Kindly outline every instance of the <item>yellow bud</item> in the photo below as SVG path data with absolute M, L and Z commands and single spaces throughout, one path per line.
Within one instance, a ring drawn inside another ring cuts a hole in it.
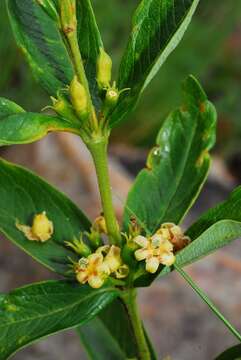
M 110 84 L 112 73 L 112 61 L 109 55 L 105 52 L 103 48 L 100 48 L 100 51 L 99 56 L 97 62 L 97 82 L 100 89 L 107 88 L 111 85 Z
M 96 218 L 93 224 L 93 229 L 97 231 L 97 232 L 101 234 L 101 233 L 106 234 L 108 233 L 107 228 L 106 222 L 104 216 L 100 216 Z
M 118 270 L 122 263 L 120 253 L 120 248 L 116 246 L 112 245 L 110 249 L 104 260 L 104 263 L 109 267 L 110 271 L 110 272 L 114 272 Z
M 70 90 L 70 96 L 72 104 L 77 115 L 82 119 L 86 118 L 88 115 L 88 100 L 85 88 L 84 87 L 78 80 L 76 76 L 75 76 L 71 82 L 69 92 Z
M 119 98 L 119 93 L 118 89 L 114 88 L 111 88 L 107 90 L 106 94 L 105 103 L 109 108 L 113 108 L 116 104 Z
M 66 119 L 74 121 L 79 121 L 73 110 L 73 109 L 69 102 L 63 97 L 60 97 L 59 95 L 58 99 L 56 99 L 53 97 L 51 97 L 52 102 L 54 111 L 59 115 L 65 118 Z
M 37 238 L 42 242 L 44 242 L 50 239 L 53 233 L 53 224 L 47 217 L 45 212 L 44 212 L 41 214 L 35 215 L 33 222 L 32 229 L 31 228 L 33 235 Z

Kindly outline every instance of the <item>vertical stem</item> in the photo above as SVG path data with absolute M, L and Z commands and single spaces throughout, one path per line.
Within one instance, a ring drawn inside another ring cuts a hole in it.
M 199 288 L 194 282 L 190 276 L 181 268 L 177 265 L 175 263 L 174 267 L 179 273 L 189 284 L 193 289 L 205 302 L 209 307 L 215 314 L 226 326 L 233 334 L 240 342 L 241 340 L 241 335 L 233 326 L 224 316 L 216 307 L 209 298 L 204 292 L 204 291 Z
M 101 138 L 92 141 L 87 145 L 92 155 L 93 160 L 95 165 L 96 172 L 98 180 L 99 188 L 103 210 L 107 228 L 108 234 L 110 237 L 110 242 L 120 246 L 121 238 L 119 227 L 117 222 L 113 205 L 110 181 L 108 167 L 107 147 L 108 141 L 108 137 L 99 137 Z
M 139 356 L 138 359 L 143 360 L 151 360 L 150 352 L 149 349 L 144 332 L 142 322 L 139 313 L 136 300 L 137 294 L 136 289 L 130 289 L 122 293 L 122 298 L 127 308 L 128 314 L 129 314 L 136 340 L 136 341 L 138 348 L 138 352 Z

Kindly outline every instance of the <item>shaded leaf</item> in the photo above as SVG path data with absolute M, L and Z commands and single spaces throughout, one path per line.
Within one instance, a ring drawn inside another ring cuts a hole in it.
M 134 14 L 131 35 L 125 52 L 120 67 L 118 84 L 119 88 L 132 88 L 129 92 L 124 94 L 120 99 L 119 103 L 110 120 L 112 126 L 119 121 L 131 111 L 135 106 L 140 95 L 158 71 L 172 51 L 173 51 L 181 40 L 191 20 L 193 14 L 200 0 L 184 0 L 180 1 L 158 0 L 142 0 Z
M 78 329 L 82 342 L 90 358 L 94 360 L 103 360 L 109 358 L 109 359 L 122 360 L 134 358 L 138 358 L 137 345 L 128 313 L 124 304 L 120 298 L 116 299 L 101 312 L 99 316 L 89 322 L 89 323 Z M 151 360 L 157 360 L 156 356 L 149 339 L 147 335 L 146 335 L 151 354 Z
M 221 220 L 227 219 L 231 220 L 240 221 L 241 223 L 241 186 L 239 186 L 231 193 L 227 200 L 223 202 L 212 208 L 205 213 L 188 229 L 187 234 L 189 236 L 193 239 L 195 239 L 213 224 Z
M 70 83 L 74 75 L 72 64 L 59 29 L 58 19 L 53 18 L 37 0 L 7 0 L 9 14 L 14 35 L 19 46 L 27 58 L 28 61 L 36 78 L 50 95 L 56 95 L 57 91 Z M 54 8 L 56 3 L 52 2 Z
M 216 358 L 214 359 L 217 360 L 240 360 L 241 358 L 241 344 L 235 346 L 230 348 L 224 352 Z
M 3 160 L 0 160 L 0 231 L 10 240 L 35 259 L 51 270 L 64 275 L 69 269 L 70 260 L 68 258 L 76 259 L 76 255 L 65 247 L 64 241 L 72 241 L 74 237 L 79 237 L 82 231 L 89 230 L 90 224 L 88 220 L 75 204 L 72 203 L 65 195 L 61 193 L 37 176 L 21 167 L 13 165 Z M 23 224 L 31 225 L 34 214 L 45 212 L 54 225 L 54 233 L 50 240 L 44 243 L 29 241 L 16 227 L 16 220 Z
M 61 331 L 67 329 L 73 328 L 85 323 L 96 316 L 99 312 L 117 296 L 118 292 L 114 288 L 106 287 L 101 289 L 95 290 L 87 286 L 60 281 L 49 281 L 31 285 L 12 291 L 10 294 L 0 297 L 0 359 L 3 360 L 7 359 L 18 350 L 42 338 Z
M 151 152 L 148 158 L 147 164 L 147 168 L 141 171 L 137 177 L 132 188 L 129 193 L 124 212 L 124 227 L 127 231 L 130 217 L 134 216 L 145 229 L 149 233 L 153 233 L 157 230 L 161 223 L 170 222 L 179 223 L 194 202 L 200 191 L 208 173 L 210 162 L 210 157 L 208 152 L 213 145 L 215 140 L 216 118 L 216 111 L 212 104 L 208 101 L 206 96 L 198 83 L 193 77 L 189 77 L 184 84 L 184 103 L 181 108 L 170 114 L 160 131 L 157 140 L 156 146 Z

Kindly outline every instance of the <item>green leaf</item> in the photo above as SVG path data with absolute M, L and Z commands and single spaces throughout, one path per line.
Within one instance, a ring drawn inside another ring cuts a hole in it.
M 217 360 L 240 360 L 241 358 L 241 344 L 240 344 L 238 345 L 237 345 L 228 349 L 216 358 L 214 359 Z
M 14 35 L 19 46 L 26 56 L 29 63 L 36 78 L 50 95 L 56 95 L 57 91 L 70 83 L 74 75 L 72 64 L 61 34 L 59 27 L 58 17 L 56 14 L 56 19 L 42 6 L 40 1 L 32 0 L 6 0 L 8 5 L 9 14 Z M 55 9 L 55 3 L 51 0 L 52 4 L 52 9 Z
M 3 160 L 0 160 L 0 230 L 6 237 L 31 256 L 51 270 L 64 275 L 69 271 L 70 258 L 77 260 L 76 255 L 65 247 L 64 241 L 72 241 L 74 237 L 78 238 L 83 231 L 89 230 L 90 226 L 89 221 L 76 205 L 71 202 L 65 195 L 61 193 L 37 176 L 21 167 L 13 165 Z M 22 224 L 31 225 L 34 214 L 42 213 L 45 210 L 47 215 L 54 225 L 54 233 L 50 240 L 44 243 L 29 240 L 17 229 L 16 224 L 17 219 Z
M 96 290 L 92 289 L 88 286 L 79 286 L 81 285 L 60 281 L 48 281 L 23 287 L 13 291 L 8 295 L 0 296 L 0 359 L 3 360 L 7 359 L 18 350 L 42 338 L 67 329 L 73 328 L 85 323 L 94 317 L 118 295 L 118 291 L 113 288 L 107 287 Z
M 17 114 L 21 114 L 25 112 L 25 110 L 15 103 L 7 99 L 0 97 L 0 120 L 4 119 L 5 118 L 10 115 Z
M 221 220 L 214 224 L 193 241 L 185 248 L 179 252 L 176 256 L 176 262 L 179 267 L 182 267 L 191 264 L 221 248 L 229 244 L 233 241 L 241 237 L 241 222 L 234 221 L 230 220 Z M 170 272 L 170 268 L 165 268 L 161 271 L 160 275 L 164 275 Z
M 195 239 L 213 224 L 221 220 L 227 219 L 241 222 L 241 185 L 232 192 L 227 200 L 223 202 L 212 208 L 205 213 L 188 229 L 187 234 L 191 239 Z
M 142 0 L 137 9 L 133 19 L 132 29 L 129 41 L 121 63 L 119 74 L 118 88 L 132 88 L 129 92 L 124 93 L 120 99 L 119 103 L 110 120 L 112 126 L 119 121 L 131 111 L 135 106 L 140 95 L 158 71 L 172 51 L 173 51 L 181 40 L 189 24 L 199 2 L 199 0 L 184 0 L 180 1 L 158 0 Z
M 79 134 L 79 127 L 76 125 L 62 118 L 51 116 L 43 115 L 36 113 L 29 113 L 25 112 L 20 114 L 10 115 L 4 119 L 0 120 L 0 146 L 6 145 L 21 144 L 25 144 L 34 142 L 46 136 L 49 132 L 58 131 L 64 131 Z
M 132 327 L 127 311 L 121 299 L 116 299 L 109 305 L 94 319 L 84 326 L 79 328 L 78 332 L 90 358 L 94 360 L 103 360 L 109 358 L 109 359 L 122 360 L 130 359 L 139 357 Z M 149 339 L 146 333 L 146 335 L 151 354 L 151 360 L 157 360 L 156 356 Z
M 78 40 L 82 58 L 83 59 L 86 73 L 89 83 L 90 89 L 95 105 L 98 106 L 99 102 L 99 93 L 96 78 L 96 64 L 99 54 L 100 49 L 103 45 L 99 31 L 96 22 L 94 14 L 90 0 L 82 0 L 77 2 L 77 9 L 78 31 Z
M 205 94 L 196 80 L 190 76 L 184 84 L 184 103 L 179 109 L 170 114 L 160 131 L 157 140 L 156 146 L 151 152 L 148 158 L 147 167 L 139 173 L 129 194 L 124 212 L 124 229 L 127 230 L 130 219 L 133 215 L 148 233 L 153 233 L 157 230 L 161 223 L 170 222 L 179 223 L 194 202 L 200 191 L 208 173 L 210 162 L 210 157 L 208 152 L 212 147 L 215 140 L 216 118 L 216 112 L 214 107 L 207 99 Z

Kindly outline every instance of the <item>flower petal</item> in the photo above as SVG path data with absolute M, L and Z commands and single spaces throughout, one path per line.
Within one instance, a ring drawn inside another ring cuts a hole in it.
M 151 273 L 155 273 L 158 269 L 159 265 L 159 261 L 157 257 L 152 257 L 146 260 L 146 271 Z
M 91 287 L 96 289 L 101 287 L 104 283 L 105 279 L 103 277 L 99 276 L 98 276 L 93 275 L 88 278 L 88 282 Z
M 135 251 L 135 256 L 136 260 L 141 261 L 145 259 L 150 255 L 150 251 L 146 249 L 139 249 Z
M 135 243 L 139 245 L 139 246 L 144 248 L 148 246 L 148 242 L 149 243 L 147 238 L 143 236 L 140 235 L 136 237 L 133 240 Z

